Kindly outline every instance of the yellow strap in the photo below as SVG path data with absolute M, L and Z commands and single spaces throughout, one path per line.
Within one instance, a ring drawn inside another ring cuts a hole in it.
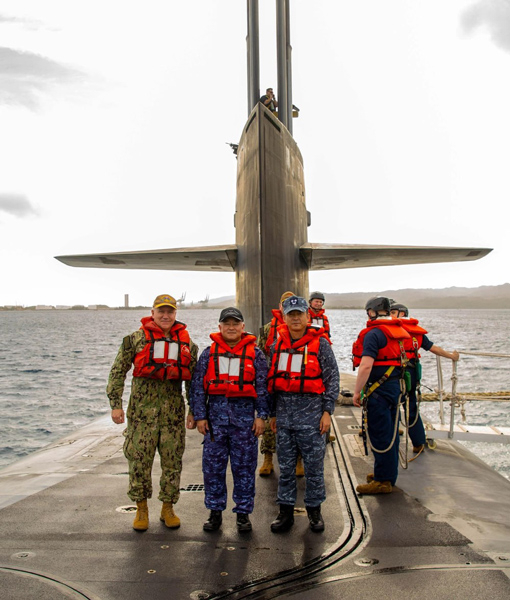
M 388 369 L 378 381 L 373 384 L 372 385 L 365 393 L 365 397 L 367 397 L 385 381 L 387 380 L 395 368 L 394 364 L 388 368 Z

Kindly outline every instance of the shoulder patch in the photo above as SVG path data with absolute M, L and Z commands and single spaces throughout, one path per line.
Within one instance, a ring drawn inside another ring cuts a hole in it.
M 124 336 L 122 345 L 124 350 L 127 351 L 131 350 L 133 346 L 132 343 L 131 336 L 129 335 L 125 337 Z

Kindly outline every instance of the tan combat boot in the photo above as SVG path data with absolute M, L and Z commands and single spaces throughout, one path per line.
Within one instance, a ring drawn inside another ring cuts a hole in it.
M 295 473 L 297 477 L 302 477 L 305 475 L 303 462 L 301 456 L 298 456 L 297 462 L 296 465 L 296 469 Z
M 273 456 L 271 452 L 266 452 L 264 455 L 264 462 L 260 469 L 259 470 L 259 475 L 262 476 L 268 476 L 272 473 L 274 469 L 273 462 Z
M 173 504 L 169 502 L 163 502 L 162 510 L 161 513 L 160 520 L 163 521 L 168 528 L 175 529 L 180 527 L 180 519 L 175 513 L 173 509 Z
M 149 525 L 149 516 L 147 503 L 147 499 L 137 502 L 137 510 L 135 518 L 133 524 L 133 529 L 140 531 L 144 531 L 148 529 Z
M 366 484 L 361 484 L 356 487 L 356 491 L 360 494 L 384 494 L 391 493 L 393 488 L 389 481 L 382 482 L 373 480 Z

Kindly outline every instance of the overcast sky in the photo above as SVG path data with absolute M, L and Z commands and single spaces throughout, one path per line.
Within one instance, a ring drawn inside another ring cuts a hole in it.
M 235 294 L 234 274 L 74 269 L 55 261 L 55 255 L 155 249 L 234 243 L 236 160 L 226 142 L 238 142 L 246 117 L 246 0 L 121 0 L 0 0 L 0 304 L 122 304 L 126 292 L 132 304 L 149 304 L 157 293 L 187 294 L 187 300 Z M 510 0 L 385 0 L 291 0 L 291 41 L 293 48 L 293 101 L 302 111 L 294 123 L 294 136 L 304 157 L 307 206 L 312 214 L 309 242 L 467 246 L 495 248 L 489 256 L 477 262 L 310 273 L 310 288 L 329 292 L 374 291 L 392 288 L 497 285 L 508 282 L 510 177 Z M 261 88 L 276 86 L 275 1 L 260 0 L 261 52 Z

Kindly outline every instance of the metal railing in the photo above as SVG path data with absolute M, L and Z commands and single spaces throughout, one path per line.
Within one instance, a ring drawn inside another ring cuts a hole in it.
M 450 412 L 449 429 L 446 436 L 450 439 L 456 438 L 471 439 L 478 441 L 496 441 L 510 443 L 510 436 L 506 430 L 510 428 L 504 428 L 505 432 L 499 432 L 494 428 L 486 433 L 478 434 L 466 432 L 462 435 L 455 431 L 455 408 L 461 406 L 462 421 L 465 422 L 465 404 L 467 400 L 478 401 L 510 401 L 510 391 L 460 394 L 457 391 L 458 378 L 457 371 L 457 361 L 452 361 L 452 377 L 451 375 L 452 389 L 451 394 L 447 394 L 444 389 L 444 381 L 441 360 L 441 356 L 436 356 L 436 362 L 438 383 L 438 387 L 435 391 L 439 405 L 439 416 L 441 426 L 445 427 L 445 401 L 449 399 L 450 403 Z M 499 358 L 510 358 L 508 354 L 473 352 L 459 351 L 459 354 Z M 444 437 L 444 431 L 432 430 L 427 430 L 427 437 Z M 435 399 L 432 394 L 423 394 L 422 399 L 430 401 Z M 493 435 L 495 439 L 488 440 Z

